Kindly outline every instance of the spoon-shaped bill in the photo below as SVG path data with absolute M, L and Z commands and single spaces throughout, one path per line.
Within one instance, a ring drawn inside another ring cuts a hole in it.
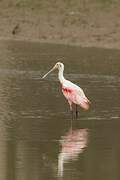
M 43 79 L 50 73 L 57 68 L 55 66 L 45 74 L 42 78 Z

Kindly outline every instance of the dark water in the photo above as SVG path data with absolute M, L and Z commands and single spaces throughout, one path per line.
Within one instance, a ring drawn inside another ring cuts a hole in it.
M 120 180 L 120 51 L 116 50 L 109 50 L 90 48 L 70 47 L 59 45 L 54 45 L 33 43 L 2 41 L 0 43 L 0 180 L 53 180 L 57 179 L 70 180 L 76 180 L 80 179 L 85 180 Z M 59 83 L 57 77 L 57 72 L 54 72 L 44 80 L 41 80 L 41 76 L 45 73 L 59 60 L 65 63 L 65 77 L 76 83 L 82 87 L 92 103 L 90 110 L 85 112 L 79 108 L 79 119 L 73 121 L 71 131 L 71 117 L 69 111 L 69 107 L 61 92 Z

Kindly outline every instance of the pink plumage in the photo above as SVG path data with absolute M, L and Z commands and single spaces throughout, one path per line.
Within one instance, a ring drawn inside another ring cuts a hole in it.
M 88 98 L 87 98 L 82 90 L 83 89 L 75 89 L 72 87 L 72 83 L 70 88 L 69 86 L 68 88 L 63 86 L 62 87 L 62 91 L 64 95 L 68 101 L 71 106 L 73 104 L 71 103 L 81 106 L 84 110 L 88 110 L 89 108 L 89 102 Z
M 56 69 L 58 69 L 58 78 L 62 86 L 62 91 L 66 99 L 67 99 L 70 106 L 71 113 L 72 112 L 73 112 L 72 108 L 72 104 L 76 104 L 76 118 L 77 116 L 77 105 L 78 105 L 84 109 L 84 110 L 88 110 L 89 108 L 90 101 L 88 99 L 85 95 L 83 91 L 80 87 L 68 80 L 64 78 L 63 74 L 64 70 L 64 64 L 60 62 L 56 63 L 54 67 L 47 73 L 41 78 L 44 78 L 51 72 Z

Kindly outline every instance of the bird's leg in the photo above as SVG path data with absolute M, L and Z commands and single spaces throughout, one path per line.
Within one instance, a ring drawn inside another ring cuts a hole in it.
M 72 121 L 74 118 L 73 109 L 72 111 L 71 109 Z
M 73 121 L 74 117 L 73 115 L 75 115 L 73 113 L 73 109 L 71 104 L 70 108 L 72 119 Z
M 72 131 L 73 121 L 74 117 L 72 105 L 72 102 L 70 105 L 70 109 L 72 117 L 71 122 L 71 133 Z
M 76 104 L 76 119 L 78 119 L 78 109 L 77 108 L 78 106 Z
M 74 115 L 73 117 L 73 112 L 72 103 L 69 101 L 68 101 L 70 106 L 70 110 L 72 117 L 72 121 L 73 119 Z

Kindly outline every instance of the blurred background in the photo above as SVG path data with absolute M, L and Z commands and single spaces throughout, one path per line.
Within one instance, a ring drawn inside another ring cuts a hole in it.
M 11 38 L 13 39 L 28 40 L 46 42 L 70 44 L 78 44 L 82 46 L 92 46 L 114 48 L 120 48 L 120 1 L 118 0 L 60 0 L 62 1 L 54 0 L 33 0 L 35 1 L 29 0 L 0 0 L 0 38 L 7 39 Z

